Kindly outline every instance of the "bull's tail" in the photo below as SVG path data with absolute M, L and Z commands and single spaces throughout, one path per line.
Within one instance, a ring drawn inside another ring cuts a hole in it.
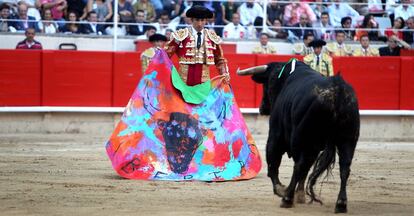
M 333 168 L 334 168 L 336 152 L 336 147 L 328 142 L 326 145 L 325 149 L 320 153 L 317 159 L 314 164 L 312 173 L 309 175 L 306 188 L 306 192 L 311 198 L 311 202 L 315 201 L 320 203 L 322 205 L 322 201 L 315 196 L 314 187 L 318 178 L 326 171 L 327 171 L 327 176 L 331 174 Z

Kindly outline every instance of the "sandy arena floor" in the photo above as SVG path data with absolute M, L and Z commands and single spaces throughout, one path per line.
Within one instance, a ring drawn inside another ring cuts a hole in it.
M 280 199 L 273 195 L 270 181 L 266 176 L 265 165 L 258 177 L 248 181 L 217 183 L 191 182 L 169 182 L 126 180 L 118 177 L 112 168 L 104 148 L 107 137 L 89 137 L 85 135 L 25 134 L 11 135 L 1 135 L 0 136 L 0 215 L 154 215 L 332 215 L 339 187 L 339 176 L 336 168 L 333 177 L 323 184 L 321 196 L 325 204 L 298 204 L 292 209 L 279 209 Z M 348 186 L 348 215 L 414 215 L 414 143 L 379 143 L 359 142 Z M 291 172 L 292 162 L 286 158 L 282 161 L 281 173 L 282 181 L 287 185 Z M 264 149 L 265 136 L 254 136 L 262 153 Z M 316 190 L 320 189 L 319 183 Z

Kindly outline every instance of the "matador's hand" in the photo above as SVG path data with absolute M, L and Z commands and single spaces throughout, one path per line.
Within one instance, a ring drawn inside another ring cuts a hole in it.
M 227 69 L 227 67 L 222 67 L 220 70 L 220 74 L 224 76 L 224 79 L 225 83 L 229 84 L 230 82 L 230 75 Z

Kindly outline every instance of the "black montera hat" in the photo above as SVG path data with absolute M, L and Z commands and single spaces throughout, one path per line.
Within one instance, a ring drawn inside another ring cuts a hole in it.
M 314 40 L 308 44 L 310 45 L 308 46 L 314 47 L 312 48 L 318 47 L 322 47 L 326 45 L 326 42 L 324 40 L 316 39 L 318 40 Z
M 213 18 L 213 12 L 211 11 L 207 8 L 203 6 L 199 5 L 196 5 L 187 10 L 186 15 L 188 18 L 192 18 L 207 19 Z
M 161 41 L 167 41 L 167 37 L 161 34 L 154 34 L 150 36 L 149 39 L 150 42 Z

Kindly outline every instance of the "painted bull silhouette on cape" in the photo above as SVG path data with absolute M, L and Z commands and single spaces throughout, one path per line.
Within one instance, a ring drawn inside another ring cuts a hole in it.
M 357 98 L 352 87 L 344 81 L 340 75 L 329 77 L 324 77 L 302 62 L 292 60 L 287 63 L 274 62 L 265 65 L 238 71 L 238 75 L 253 75 L 252 78 L 255 82 L 263 84 L 263 95 L 260 113 L 266 115 L 270 114 L 269 125 L 269 132 L 266 149 L 266 158 L 268 166 L 268 176 L 272 181 L 274 193 L 282 197 L 281 207 L 292 208 L 296 189 L 296 200 L 300 203 L 305 202 L 305 180 L 313 164 L 313 169 L 309 176 L 306 187 L 306 192 L 312 200 L 323 204 L 315 195 L 313 186 L 324 171 L 331 172 L 334 165 L 336 152 L 339 156 L 340 174 L 341 184 L 335 210 L 336 213 L 347 213 L 347 202 L 346 185 L 350 172 L 350 168 L 356 145 L 359 137 L 360 121 Z M 282 185 L 278 176 L 278 171 L 284 152 L 294 159 L 294 167 L 291 181 L 287 188 Z

